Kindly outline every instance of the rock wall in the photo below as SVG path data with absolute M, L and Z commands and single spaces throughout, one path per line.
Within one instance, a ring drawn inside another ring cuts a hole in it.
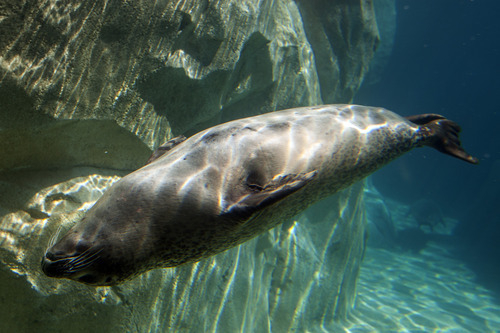
M 40 0 L 34 1 L 0 0 L 0 192 L 0 330 L 32 331 L 37 330 L 64 331 L 68 326 L 73 331 L 217 331 L 221 332 L 250 331 L 269 332 L 315 330 L 336 325 L 334 319 L 344 318 L 355 301 L 355 284 L 364 249 L 364 215 L 361 184 L 330 199 L 325 211 L 308 213 L 241 246 L 202 262 L 173 269 L 155 270 L 119 287 L 95 289 L 71 282 L 46 278 L 40 271 L 40 258 L 50 238 L 59 228 L 66 229 L 82 215 L 115 180 L 144 163 L 152 149 L 174 135 L 188 135 L 219 122 L 295 106 L 350 101 L 363 80 L 379 41 L 372 1 L 282 0 L 68 1 Z

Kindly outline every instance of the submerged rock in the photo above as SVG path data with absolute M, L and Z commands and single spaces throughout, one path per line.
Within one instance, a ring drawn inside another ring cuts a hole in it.
M 417 223 L 419 228 L 426 227 L 432 232 L 434 232 L 436 227 L 441 226 L 446 227 L 445 220 L 440 206 L 436 202 L 429 199 L 421 199 L 411 204 L 408 211 L 407 216 L 411 216 L 415 219 Z
M 39 260 L 52 235 L 61 227 L 65 230 L 80 217 L 114 181 L 144 163 L 151 149 L 177 134 L 188 135 L 219 122 L 295 106 L 350 101 L 363 80 L 379 41 L 378 28 L 372 1 L 346 2 L 316 1 L 200 1 L 78 1 L 66 2 L 41 0 L 28 2 L 0 0 L 0 155 L 0 294 L 6 299 L 0 320 L 0 330 L 62 330 L 70 326 L 82 331 L 208 331 L 299 331 L 329 326 L 335 318 L 344 318 L 355 301 L 355 284 L 364 248 L 364 216 L 361 184 L 331 198 L 329 212 L 310 222 L 304 215 L 256 239 L 208 260 L 174 269 L 153 271 L 119 288 L 93 288 L 47 278 L 41 274 Z
M 373 247 L 391 249 L 395 247 L 398 237 L 397 230 L 395 225 L 389 208 L 383 197 L 373 184 L 371 177 L 367 177 L 366 184 L 364 190 L 364 196 L 366 209 L 368 232 L 368 245 Z

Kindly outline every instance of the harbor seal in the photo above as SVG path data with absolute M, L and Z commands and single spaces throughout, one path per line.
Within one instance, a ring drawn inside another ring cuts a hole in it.
M 58 241 L 47 249 L 42 260 L 42 269 L 49 277 L 66 278 L 96 286 L 115 285 L 154 268 L 176 266 L 209 257 L 242 243 L 286 221 L 315 202 L 351 185 L 412 148 L 426 145 L 470 163 L 477 163 L 477 159 L 468 154 L 462 147 L 458 138 L 459 125 L 439 115 L 427 114 L 405 118 L 382 108 L 353 105 L 328 105 L 284 110 L 233 121 L 207 129 L 187 139 L 180 137 L 166 143 L 144 167 L 124 177 L 104 193 L 82 220 L 73 227 Z

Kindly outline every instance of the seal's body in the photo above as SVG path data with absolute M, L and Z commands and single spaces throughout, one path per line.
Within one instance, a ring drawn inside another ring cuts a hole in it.
M 113 285 L 153 268 L 175 266 L 214 255 L 246 241 L 292 217 L 313 203 L 342 189 L 361 179 L 395 158 L 415 147 L 428 145 L 472 163 L 478 162 L 460 147 L 457 134 L 460 129 L 456 124 L 437 115 L 420 115 L 406 119 L 384 109 L 352 105 L 327 105 L 274 112 L 254 117 L 233 121 L 207 129 L 187 139 L 175 138 L 159 149 L 147 165 L 123 178 L 110 188 L 89 211 L 83 220 L 76 225 L 57 243 L 46 252 L 41 266 L 48 276 L 68 278 L 94 285 Z

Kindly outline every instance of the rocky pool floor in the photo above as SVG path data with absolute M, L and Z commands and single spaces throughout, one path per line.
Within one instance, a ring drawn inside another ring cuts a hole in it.
M 500 332 L 500 305 L 496 304 L 490 291 L 475 283 L 473 273 L 461 262 L 452 258 L 448 251 L 432 243 L 418 254 L 409 253 L 403 254 L 381 249 L 368 249 L 358 284 L 358 293 L 356 308 L 343 328 L 345 332 Z
M 408 251 L 368 248 L 362 266 L 357 289 L 358 293 L 355 310 L 351 314 L 348 321 L 338 331 L 351 332 L 482 332 L 500 332 L 500 304 L 491 291 L 481 286 L 476 280 L 475 274 L 447 247 L 435 241 L 429 241 L 421 251 Z M 404 215 L 400 213 L 398 230 L 415 227 L 415 223 L 409 218 L 403 219 Z M 443 235 L 450 234 L 458 221 L 447 220 L 448 229 L 436 230 Z

